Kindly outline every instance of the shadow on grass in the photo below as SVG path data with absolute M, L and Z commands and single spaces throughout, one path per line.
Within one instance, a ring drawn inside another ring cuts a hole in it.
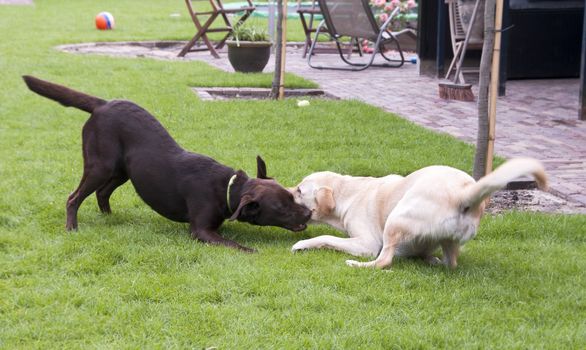
M 111 231 L 132 233 L 137 232 L 147 233 L 151 236 L 163 236 L 184 239 L 191 242 L 189 223 L 172 222 L 160 216 L 146 207 L 137 210 L 131 209 L 119 209 L 110 214 L 102 214 L 95 209 L 83 212 L 80 209 L 79 220 L 79 232 L 90 231 Z M 306 231 L 299 233 L 276 227 L 258 226 L 237 222 L 230 222 L 226 220 L 218 231 L 222 236 L 242 244 L 257 245 L 283 244 L 290 245 L 301 239 L 305 239 L 321 233 L 313 231 L 311 236 Z M 53 224 L 58 223 L 55 218 Z

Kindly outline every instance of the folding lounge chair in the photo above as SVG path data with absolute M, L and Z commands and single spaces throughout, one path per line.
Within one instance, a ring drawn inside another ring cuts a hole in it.
M 386 67 L 401 67 L 405 60 L 398 40 L 388 27 L 400 9 L 396 8 L 382 25 L 377 24 L 369 4 L 369 0 L 318 0 L 324 20 L 318 25 L 308 56 L 308 63 L 310 67 L 318 69 L 331 69 L 361 71 L 371 66 Z M 325 30 L 335 42 L 341 59 L 352 67 L 340 66 L 328 66 L 316 65 L 312 63 L 313 54 L 320 35 Z M 374 52 L 366 63 L 353 62 L 344 56 L 341 45 L 341 39 L 346 37 L 351 40 L 366 39 L 374 42 Z M 392 59 L 386 56 L 384 51 L 393 45 L 400 55 L 400 59 Z M 375 57 L 378 52 L 386 61 L 392 63 L 373 64 Z
M 298 13 L 306 39 L 305 39 L 302 58 L 306 58 L 312 43 L 312 33 L 316 33 L 316 28 L 315 23 L 322 17 L 320 8 L 317 0 L 312 0 L 308 2 L 304 0 L 297 0 L 297 8 L 296 12 Z M 352 40 L 345 49 L 349 58 L 352 53 L 353 47 L 357 47 L 359 51 L 359 55 L 362 56 L 359 43 Z M 333 47 L 319 47 L 319 46 L 315 48 L 314 53 L 330 53 L 338 51 Z
M 242 24 L 251 14 L 256 9 L 251 0 L 246 0 L 247 4 L 243 7 L 226 9 L 222 3 L 222 0 L 185 0 L 189 12 L 197 31 L 195 35 L 184 47 L 177 57 L 183 57 L 189 52 L 205 50 L 209 50 L 215 58 L 220 58 L 216 50 L 222 48 L 234 28 L 228 15 L 242 13 L 244 14 L 236 21 L 236 26 Z M 218 42 L 214 47 L 206 35 L 213 32 L 227 32 L 223 39 Z M 200 3 L 209 1 L 211 7 L 211 11 L 198 11 L 195 6 L 196 1 Z M 212 24 L 218 16 L 222 18 L 225 26 L 221 27 L 210 28 Z M 192 49 L 200 38 L 205 44 L 207 48 Z M 199 17 L 208 17 L 202 25 Z

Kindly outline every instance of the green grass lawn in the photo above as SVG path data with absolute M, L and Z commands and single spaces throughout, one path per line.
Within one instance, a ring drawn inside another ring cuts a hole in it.
M 187 39 L 194 33 L 182 1 L 61 1 L 37 0 L 34 7 L 0 6 L 0 251 L 0 348 L 160 348 L 279 349 L 320 348 L 358 349 L 517 348 L 581 349 L 586 347 L 586 217 L 522 213 L 484 217 L 478 237 L 466 245 L 455 271 L 398 258 L 390 271 L 350 269 L 343 262 L 350 256 L 329 250 L 293 254 L 288 250 L 298 240 L 335 231 L 319 225 L 301 233 L 237 223 L 225 223 L 222 234 L 260 252 L 248 255 L 231 249 L 200 244 L 190 240 L 187 225 L 171 222 L 152 212 L 127 184 L 113 194 L 112 216 L 100 215 L 93 195 L 79 209 L 79 231 L 70 234 L 65 231 L 65 200 L 81 177 L 81 128 L 88 116 L 84 112 L 64 108 L 27 90 L 19 76 L 29 73 L 100 97 L 131 99 L 153 113 L 184 148 L 211 156 L 228 165 L 254 173 L 257 153 L 266 159 L 269 173 L 289 187 L 311 172 L 325 169 L 355 175 L 405 174 L 428 164 L 445 164 L 471 171 L 473 148 L 445 135 L 434 134 L 392 115 L 358 102 L 313 100 L 309 108 L 298 109 L 294 101 L 200 102 L 189 86 L 270 86 L 271 75 L 228 74 L 197 62 L 171 62 L 61 53 L 52 48 L 59 44 L 97 41 Z M 117 30 L 101 33 L 92 27 L 95 14 L 106 9 L 116 16 Z M 289 86 L 310 87 L 312 83 L 289 75 Z M 170 13 L 182 13 L 181 18 L 169 17 Z

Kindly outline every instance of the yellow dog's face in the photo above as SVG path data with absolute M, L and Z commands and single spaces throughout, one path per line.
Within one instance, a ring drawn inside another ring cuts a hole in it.
M 327 172 L 318 172 L 310 175 L 303 179 L 301 183 L 294 187 L 289 189 L 293 195 L 296 203 L 301 204 L 312 211 L 311 220 L 315 221 L 319 221 L 330 214 L 335 209 L 335 202 L 332 188 L 327 185 L 331 183 L 331 173 Z

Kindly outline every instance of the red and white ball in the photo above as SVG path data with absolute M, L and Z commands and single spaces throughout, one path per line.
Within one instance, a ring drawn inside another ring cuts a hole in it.
M 111 13 L 107 12 L 101 12 L 96 16 L 95 20 L 96 28 L 100 30 L 107 30 L 114 29 L 115 25 L 114 18 Z

